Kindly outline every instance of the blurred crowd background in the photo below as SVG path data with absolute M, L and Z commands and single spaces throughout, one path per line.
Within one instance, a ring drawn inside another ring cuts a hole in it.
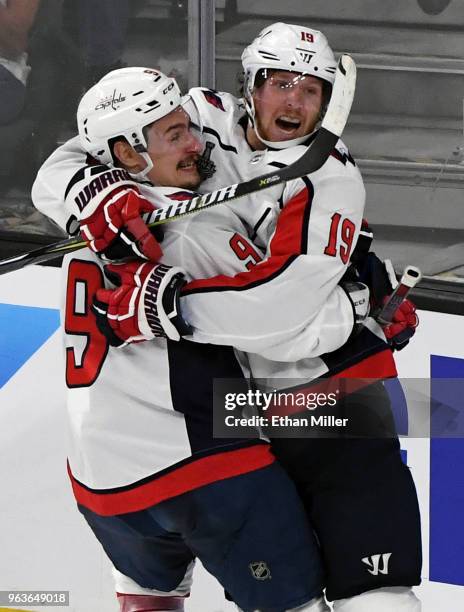
M 459 282 L 464 278 L 464 132 L 463 113 L 464 85 L 464 4 L 462 0 L 309 0 L 215 0 L 0 0 L 0 223 L 0 257 L 60 238 L 60 231 L 31 207 L 30 189 L 39 166 L 58 145 L 76 133 L 75 114 L 80 95 L 110 69 L 131 65 L 154 66 L 177 78 L 182 89 L 199 84 L 197 62 L 209 60 L 213 67 L 207 85 L 237 94 L 241 51 L 265 25 L 279 20 L 323 30 L 336 54 L 351 52 L 358 65 L 358 85 L 353 112 L 344 138 L 363 172 L 368 194 L 367 217 L 376 230 L 377 249 L 382 255 L 392 257 L 398 270 L 407 263 L 421 265 L 427 275 Z M 207 21 L 215 39 L 202 41 L 203 53 L 192 57 L 192 35 L 203 28 Z

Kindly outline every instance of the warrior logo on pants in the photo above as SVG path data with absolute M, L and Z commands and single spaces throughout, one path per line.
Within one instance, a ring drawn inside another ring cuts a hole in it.
M 362 559 L 362 562 L 369 566 L 371 569 L 367 570 L 373 575 L 376 576 L 380 573 L 381 574 L 388 575 L 388 564 L 392 553 L 385 553 L 381 555 L 379 554 L 372 555 L 371 557 L 366 557 Z M 383 567 L 384 568 L 380 568 L 380 560 L 382 557 Z

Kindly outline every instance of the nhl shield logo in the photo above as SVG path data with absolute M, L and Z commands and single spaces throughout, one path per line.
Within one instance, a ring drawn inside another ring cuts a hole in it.
M 248 565 L 250 569 L 253 577 L 258 580 L 264 580 L 271 579 L 271 573 L 269 568 L 265 561 L 259 561 L 257 562 L 253 562 Z

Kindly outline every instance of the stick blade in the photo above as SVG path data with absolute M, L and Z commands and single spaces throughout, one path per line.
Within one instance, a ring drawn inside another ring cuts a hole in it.
M 356 65 L 351 55 L 343 54 L 338 63 L 335 80 L 328 108 L 322 122 L 322 127 L 340 137 L 343 131 L 349 116 L 354 97 L 356 86 Z

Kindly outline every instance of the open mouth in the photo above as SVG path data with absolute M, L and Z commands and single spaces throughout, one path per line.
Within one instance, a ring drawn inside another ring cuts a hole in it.
M 288 132 L 292 132 L 298 129 L 301 125 L 301 121 L 298 119 L 286 116 L 281 116 L 274 120 L 279 129 Z
M 181 170 L 189 170 L 187 171 L 197 170 L 197 160 L 193 158 L 189 158 L 178 163 L 177 168 Z

